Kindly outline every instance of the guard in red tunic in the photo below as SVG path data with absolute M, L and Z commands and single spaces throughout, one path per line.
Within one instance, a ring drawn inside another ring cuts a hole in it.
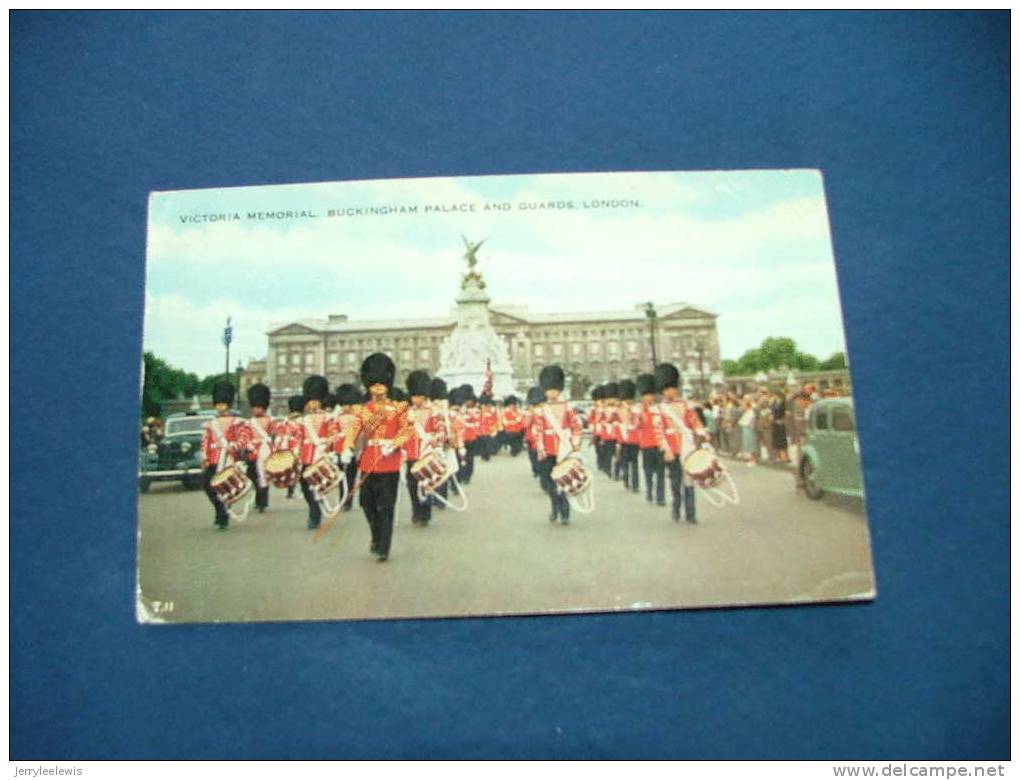
M 334 451 L 340 467 L 344 470 L 348 491 L 352 491 L 357 474 L 357 453 L 352 450 L 352 455 L 344 462 L 343 453 L 348 449 L 347 442 L 356 419 L 355 407 L 362 403 L 362 394 L 355 385 L 347 383 L 336 388 L 336 406 L 334 410 L 334 417 L 336 424 Z M 350 509 L 353 499 L 353 492 L 349 492 L 344 504 L 344 510 Z
M 534 386 L 528 389 L 526 397 L 526 411 L 523 417 L 524 438 L 528 448 L 528 453 L 533 477 L 540 478 L 540 473 L 538 463 L 537 446 L 537 430 L 535 426 L 535 418 L 539 408 L 544 399 L 544 395 L 540 387 Z
M 479 398 L 478 415 L 479 427 L 478 450 L 483 461 L 488 462 L 496 450 L 496 437 L 499 430 L 499 416 L 494 404 L 493 396 L 484 394 Z
M 505 440 L 511 456 L 516 457 L 522 449 L 524 432 L 524 416 L 520 409 L 517 397 L 511 394 L 505 398 L 501 418 L 501 422 Z
M 655 502 L 661 506 L 665 506 L 663 453 L 660 447 L 661 435 L 661 414 L 657 403 L 655 375 L 643 374 L 637 377 L 636 388 L 641 400 L 638 437 L 645 480 L 647 502 L 653 502 L 653 481 L 655 481 Z
M 709 440 L 709 436 L 693 406 L 681 397 L 679 391 L 679 372 L 673 364 L 663 363 L 655 367 L 655 374 L 658 390 L 662 393 L 663 399 L 660 404 L 661 434 L 660 443 L 669 477 L 672 495 L 672 519 L 679 522 L 682 505 L 687 523 L 696 523 L 695 500 L 695 489 L 690 479 L 682 470 L 682 461 L 699 446 L 700 442 Z
M 480 425 L 480 414 L 473 388 L 469 383 L 459 387 L 460 417 L 463 423 L 463 443 L 465 452 L 462 467 L 458 477 L 461 484 L 469 484 L 473 475 L 475 458 L 479 451 Z
M 356 419 L 349 438 L 345 458 L 350 456 L 351 448 L 360 441 L 363 448 L 358 468 L 361 474 L 360 502 L 370 526 L 372 537 L 371 551 L 381 563 L 389 558 L 401 463 L 401 447 L 415 434 L 408 418 L 408 403 L 390 400 L 389 394 L 395 376 L 395 364 L 386 354 L 374 353 L 365 359 L 361 368 L 361 378 L 370 395 L 370 400 L 356 410 Z
M 552 478 L 552 469 L 559 462 L 571 455 L 577 455 L 582 441 L 582 428 L 580 419 L 575 411 L 559 397 L 565 385 L 564 371 L 557 364 L 543 367 L 539 376 L 539 383 L 545 396 L 545 401 L 535 414 L 534 423 L 537 440 L 537 455 L 542 485 L 549 495 L 552 507 L 549 519 L 554 524 L 558 518 L 563 525 L 569 524 L 570 507 L 567 497 L 560 492 Z
M 215 511 L 215 524 L 218 530 L 227 530 L 229 522 L 229 516 L 225 506 L 211 486 L 211 481 L 215 474 L 244 457 L 246 436 L 244 420 L 231 412 L 235 392 L 233 387 L 229 382 L 221 381 L 214 384 L 212 392 L 214 406 L 219 415 L 205 423 L 202 444 L 205 468 L 203 476 L 203 487 Z
M 436 377 L 431 380 L 429 394 L 430 417 L 426 429 L 433 437 L 433 443 L 439 453 L 445 456 L 451 448 L 456 449 L 452 418 L 449 409 L 448 392 L 446 382 L 440 378 Z M 445 500 L 451 487 L 455 490 L 456 486 L 447 480 L 435 492 Z M 433 508 L 442 511 L 447 507 L 436 495 L 430 495 L 429 501 Z
M 609 382 L 604 387 L 604 437 L 606 444 L 606 457 L 607 473 L 611 480 L 619 480 L 619 465 L 620 447 L 618 406 L 619 402 L 619 391 L 617 382 Z
M 264 513 L 269 505 L 269 485 L 265 471 L 265 462 L 274 450 L 274 440 L 276 424 L 267 412 L 271 396 L 270 388 L 264 384 L 258 383 L 248 388 L 247 395 L 252 415 L 247 422 L 248 459 L 247 468 L 248 475 L 256 487 L 255 505 L 258 512 Z
M 589 410 L 589 422 L 591 433 L 591 438 L 596 457 L 596 466 L 600 471 L 605 471 L 604 466 L 603 413 L 603 385 L 598 385 L 591 392 L 592 405 Z
M 307 467 L 322 460 L 333 462 L 332 451 L 338 428 L 335 421 L 322 407 L 322 403 L 328 394 L 328 382 L 323 376 L 313 375 L 306 378 L 303 384 L 303 393 L 305 400 L 305 413 L 297 422 L 295 429 L 297 435 L 299 456 L 303 467 Z M 309 509 L 307 525 L 309 529 L 318 529 L 321 523 L 322 512 L 318 499 L 312 487 L 302 474 L 300 481 L 302 492 Z
M 429 497 L 419 497 L 418 482 L 411 471 L 417 460 L 435 449 L 435 441 L 428 429 L 432 412 L 428 403 L 428 396 L 431 389 L 431 379 L 425 370 L 416 370 L 409 374 L 406 382 L 410 400 L 410 407 L 408 411 L 408 421 L 414 430 L 414 435 L 407 439 L 403 446 L 403 450 L 406 460 L 406 480 L 412 506 L 412 524 L 426 526 L 431 521 L 431 502 Z
M 640 448 L 640 434 L 641 404 L 635 400 L 636 386 L 632 380 L 626 379 L 619 382 L 620 403 L 618 410 L 621 441 L 621 453 L 619 459 L 624 488 L 636 493 L 640 486 L 638 455 Z
M 302 395 L 293 395 L 288 398 L 288 414 L 286 419 L 279 421 L 275 430 L 275 449 L 287 449 L 294 453 L 295 457 L 300 457 L 299 448 L 299 433 L 300 421 L 304 408 L 304 399 Z M 287 498 L 291 500 L 295 491 L 295 484 L 291 484 L 287 490 Z

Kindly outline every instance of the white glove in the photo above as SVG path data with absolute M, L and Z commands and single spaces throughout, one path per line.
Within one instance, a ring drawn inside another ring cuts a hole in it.
M 466 457 L 466 449 L 465 447 L 461 447 L 457 450 L 458 454 L 462 457 Z
M 388 457 L 394 453 L 395 449 L 392 444 L 385 443 L 380 446 L 380 450 L 382 457 Z
M 350 463 L 353 457 L 351 450 L 346 450 L 341 453 L 340 457 L 340 461 L 342 465 L 346 465 Z

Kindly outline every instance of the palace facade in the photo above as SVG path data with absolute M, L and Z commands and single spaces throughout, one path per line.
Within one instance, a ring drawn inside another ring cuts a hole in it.
M 719 347 L 715 313 L 684 302 L 654 306 L 654 317 L 649 316 L 643 303 L 629 310 L 555 313 L 533 312 L 527 306 L 489 305 L 490 324 L 505 343 L 514 369 L 514 383 L 521 393 L 536 382 L 543 365 L 560 364 L 567 375 L 567 390 L 574 398 L 583 397 L 593 385 L 651 371 L 653 337 L 656 360 L 676 363 L 689 387 L 715 386 L 721 383 Z M 344 382 L 359 383 L 360 365 L 367 355 L 381 351 L 391 356 L 397 366 L 397 382 L 403 384 L 409 371 L 422 368 L 434 375 L 439 371 L 441 345 L 457 324 L 454 311 L 449 316 L 417 319 L 353 320 L 342 314 L 333 314 L 324 319 L 305 319 L 270 328 L 268 332 L 268 350 L 264 364 L 253 366 L 272 388 L 275 413 L 285 408 L 287 396 L 301 392 L 302 380 L 311 373 L 326 376 L 332 388 Z M 484 378 L 479 376 L 476 391 L 480 390 Z

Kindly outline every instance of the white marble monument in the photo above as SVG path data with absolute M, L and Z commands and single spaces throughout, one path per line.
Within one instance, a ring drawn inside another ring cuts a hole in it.
M 513 372 L 506 343 L 496 333 L 491 324 L 488 306 L 490 301 L 483 278 L 475 268 L 477 264 L 476 252 L 484 242 L 471 243 L 465 237 L 466 257 L 469 271 L 463 275 L 456 303 L 457 323 L 452 333 L 441 343 L 439 376 L 445 381 L 450 389 L 465 384 L 471 384 L 477 396 L 481 394 L 485 381 L 487 360 L 489 361 L 493 378 L 493 397 L 498 400 L 514 392 Z

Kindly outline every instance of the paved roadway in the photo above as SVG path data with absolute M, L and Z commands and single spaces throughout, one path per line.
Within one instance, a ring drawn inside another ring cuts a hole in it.
M 155 484 L 140 500 L 140 619 L 172 622 L 368 618 L 553 612 L 835 600 L 868 597 L 874 589 L 866 518 L 860 501 L 828 497 L 816 502 L 795 491 L 791 472 L 725 460 L 741 493 L 741 504 L 718 509 L 698 495 L 699 524 L 673 523 L 667 510 L 650 504 L 598 473 L 596 480 L 597 512 L 584 517 L 573 512 L 571 526 L 549 524 L 549 501 L 531 476 L 526 453 L 514 459 L 503 453 L 488 463 L 477 461 L 467 513 L 437 512 L 428 528 L 411 526 L 408 495 L 402 484 L 391 560 L 380 565 L 369 555 L 369 528 L 357 504 L 318 542 L 313 544 L 300 491 L 289 501 L 283 491 L 272 489 L 270 510 L 220 533 L 213 528 L 211 507 L 202 491 L 189 491 L 174 483 Z

